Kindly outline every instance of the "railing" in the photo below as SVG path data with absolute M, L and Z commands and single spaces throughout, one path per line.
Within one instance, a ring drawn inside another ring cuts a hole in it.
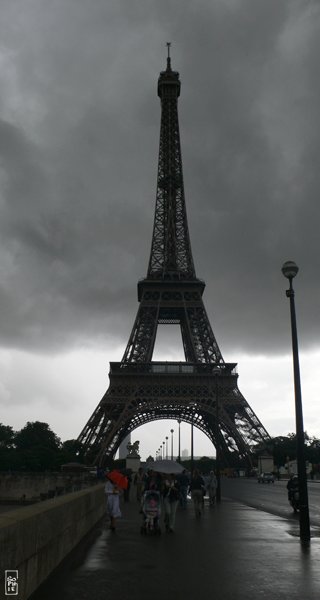
M 139 363 L 112 362 L 110 365 L 110 374 L 136 374 L 134 373 L 145 374 L 199 374 L 226 375 L 237 375 L 236 363 L 225 363 L 218 366 L 212 363 L 197 363 L 175 362 L 161 362 Z

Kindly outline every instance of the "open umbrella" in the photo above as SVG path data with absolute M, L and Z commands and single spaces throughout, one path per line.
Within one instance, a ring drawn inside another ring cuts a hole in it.
M 147 463 L 147 468 L 154 470 L 152 471 L 168 474 L 178 474 L 183 472 L 185 468 L 175 461 L 162 459 L 164 460 L 157 460 L 151 463 Z
M 106 476 L 116 485 L 120 488 L 123 489 L 127 489 L 128 485 L 128 479 L 123 474 L 116 470 L 112 470 L 114 471 L 108 472 Z

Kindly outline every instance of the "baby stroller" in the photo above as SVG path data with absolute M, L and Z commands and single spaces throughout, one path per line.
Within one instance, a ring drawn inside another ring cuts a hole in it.
M 160 504 L 160 492 L 155 490 L 149 490 L 144 493 L 142 503 L 143 522 L 141 526 L 141 534 L 161 534 L 161 529 L 159 525 L 159 520 L 161 511 Z

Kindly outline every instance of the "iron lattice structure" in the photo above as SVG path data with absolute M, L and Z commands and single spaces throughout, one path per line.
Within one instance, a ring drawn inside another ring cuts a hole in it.
M 121 362 L 110 364 L 110 386 L 78 438 L 87 453 L 95 464 L 103 465 L 108 457 L 114 456 L 120 444 L 127 434 L 139 426 L 158 419 L 174 419 L 193 424 L 206 434 L 224 458 L 225 464 L 232 464 L 235 457 L 243 459 L 250 464 L 253 448 L 258 444 L 264 446 L 271 438 L 239 390 L 237 384 L 236 364 L 225 363 L 212 330 L 202 299 L 205 283 L 196 277 L 189 235 L 184 192 L 178 113 L 178 99 L 180 92 L 179 74 L 171 69 L 171 61 L 168 55 L 166 71 L 161 72 L 158 82 L 158 92 L 161 102 L 161 124 L 155 216 L 149 264 L 146 278 L 138 282 L 138 295 L 139 307 L 130 337 Z M 180 324 L 186 362 L 152 362 L 158 324 Z

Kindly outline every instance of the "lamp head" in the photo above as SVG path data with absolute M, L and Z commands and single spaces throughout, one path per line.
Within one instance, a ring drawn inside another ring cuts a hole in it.
M 299 269 L 295 262 L 291 261 L 286 261 L 283 265 L 281 270 L 283 274 L 286 278 L 290 279 L 294 278 L 297 274 Z

